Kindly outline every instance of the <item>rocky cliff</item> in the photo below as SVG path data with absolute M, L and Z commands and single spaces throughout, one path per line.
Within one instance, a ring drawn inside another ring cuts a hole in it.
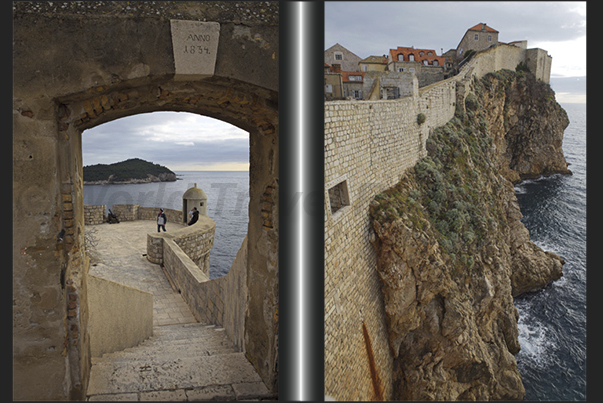
M 518 312 L 513 304 L 513 296 L 540 288 L 560 277 L 563 260 L 552 253 L 544 251 L 529 240 L 529 233 L 520 220 L 521 214 L 511 182 L 527 177 L 556 172 L 569 173 L 561 148 L 563 132 L 568 123 L 567 115 L 555 101 L 552 89 L 528 75 L 508 71 L 489 75 L 469 83 L 463 104 L 457 106 L 456 116 L 448 124 L 433 131 L 426 143 L 428 155 L 406 174 L 396 186 L 377 196 L 369 207 L 375 235 L 372 241 L 377 253 L 389 333 L 389 343 L 395 359 L 396 398 L 402 400 L 467 400 L 522 399 L 525 392 L 514 356 L 520 349 L 517 326 Z

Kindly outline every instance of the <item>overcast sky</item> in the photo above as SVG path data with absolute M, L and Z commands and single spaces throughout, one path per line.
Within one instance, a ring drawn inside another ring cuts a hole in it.
M 153 112 L 126 117 L 103 124 L 87 130 L 82 135 L 83 165 L 106 164 L 117 162 L 136 157 L 165 166 L 174 171 L 193 170 L 243 171 L 249 169 L 249 133 L 220 120 L 185 112 Z
M 438 55 L 456 47 L 468 28 L 482 22 L 499 31 L 499 41 L 528 40 L 528 48 L 538 47 L 547 50 L 552 57 L 551 85 L 555 91 L 559 102 L 586 102 L 586 2 L 371 2 L 325 2 L 325 50 L 337 42 L 362 58 L 372 55 L 388 54 L 390 49 L 399 46 L 434 49 Z
M 528 39 L 528 46 L 546 49 L 553 58 L 551 83 L 559 102 L 586 102 L 586 2 L 353 2 L 325 2 L 325 50 L 337 42 L 362 58 L 372 55 L 384 55 L 397 46 L 411 46 L 436 50 L 438 55 L 456 46 L 468 28 L 483 22 L 499 31 L 499 40 L 503 42 Z M 85 131 L 83 135 L 83 164 L 113 163 L 136 157 L 166 166 L 174 171 L 187 170 L 249 170 L 249 133 L 222 121 L 199 115 L 181 112 L 156 112 L 118 119 Z

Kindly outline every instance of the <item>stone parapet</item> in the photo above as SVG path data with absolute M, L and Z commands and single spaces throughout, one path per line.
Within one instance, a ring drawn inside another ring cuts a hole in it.
M 89 328 L 91 357 L 99 357 L 105 354 L 135 346 L 153 334 L 153 294 L 105 279 L 91 275 L 88 278 L 89 303 L 90 315 Z
M 95 225 L 102 224 L 106 219 L 106 205 L 84 205 L 84 225 Z
M 215 221 L 207 216 L 200 216 L 198 221 L 193 225 L 166 232 L 149 233 L 147 236 L 147 259 L 153 263 L 159 264 L 164 263 L 164 253 L 165 243 L 161 242 L 162 239 L 172 239 L 182 250 L 203 272 L 209 278 L 209 252 L 213 246 L 215 233 Z
M 139 206 L 137 212 L 137 219 L 142 220 L 154 220 L 157 218 L 159 207 L 143 207 Z M 170 209 L 165 208 L 164 212 L 166 215 L 168 224 L 171 223 L 183 223 L 182 210 Z
M 139 205 L 131 204 L 113 204 L 111 211 L 117 216 L 120 221 L 133 221 L 138 219 L 138 211 Z

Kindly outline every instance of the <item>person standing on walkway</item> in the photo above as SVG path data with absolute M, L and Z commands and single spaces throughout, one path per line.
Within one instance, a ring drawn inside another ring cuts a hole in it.
M 189 226 L 192 225 L 198 221 L 199 216 L 199 212 L 196 207 L 193 207 L 192 212 L 192 217 L 189 223 L 188 224 Z
M 165 224 L 167 223 L 167 218 L 164 212 L 164 209 L 162 208 L 161 207 L 157 217 L 157 231 L 160 232 L 160 229 L 163 228 L 163 231 L 166 232 Z

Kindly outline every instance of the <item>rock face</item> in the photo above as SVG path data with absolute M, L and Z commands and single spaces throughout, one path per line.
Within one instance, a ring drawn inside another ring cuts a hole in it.
M 487 111 L 490 135 L 494 138 L 494 142 L 500 151 L 499 156 L 502 160 L 502 172 L 505 177 L 515 183 L 523 179 L 532 178 L 555 173 L 570 174 L 562 149 L 563 133 L 569 122 L 566 112 L 555 100 L 554 93 L 547 84 L 537 80 L 532 74 L 517 74 L 506 69 L 486 76 L 482 83 L 484 88 L 476 88 L 477 92 L 487 91 L 488 96 L 483 97 L 483 107 Z
M 404 176 L 398 185 L 377 196 L 369 208 L 375 233 L 373 244 L 377 253 L 389 333 L 389 343 L 395 358 L 396 398 L 402 400 L 469 400 L 522 399 L 525 392 L 514 356 L 520 349 L 517 326 L 518 312 L 513 304 L 513 297 L 523 292 L 536 290 L 561 277 L 562 259 L 530 242 L 528 231 L 520 221 L 521 214 L 511 181 L 539 173 L 567 172 L 561 149 L 561 138 L 568 121 L 565 112 L 555 103 L 552 91 L 524 75 L 508 72 L 498 76 L 490 75 L 472 83 L 464 105 L 457 105 L 457 115 L 446 125 L 435 130 L 427 141 L 428 155 Z M 544 93 L 535 99 L 533 84 Z M 546 143 L 556 135 L 553 146 L 555 154 Z

